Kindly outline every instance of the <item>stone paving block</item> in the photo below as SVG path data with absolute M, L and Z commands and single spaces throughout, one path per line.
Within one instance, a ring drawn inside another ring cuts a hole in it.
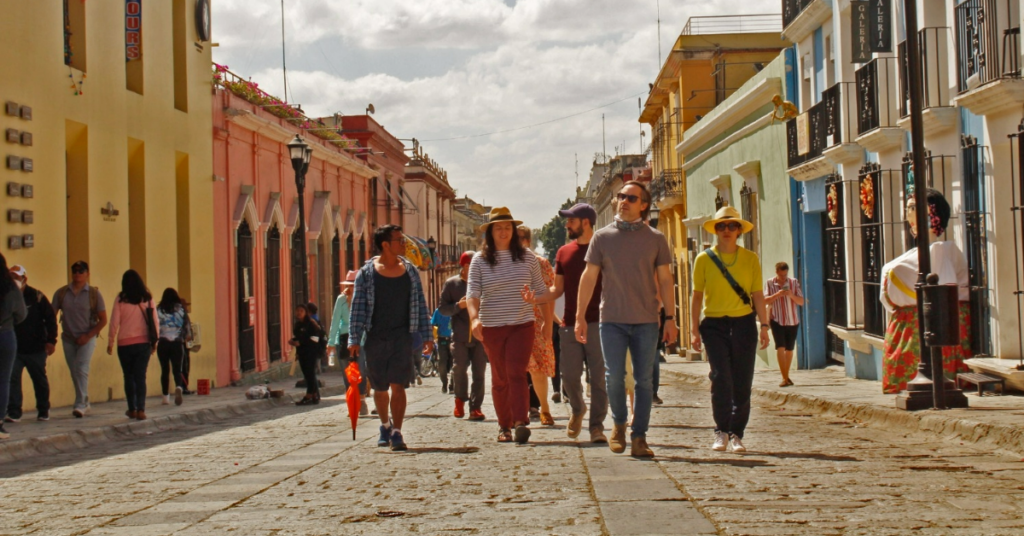
M 189 525 L 188 523 L 171 523 L 169 524 L 159 524 L 140 526 L 106 526 L 97 528 L 85 533 L 85 536 L 163 536 L 172 534 L 177 531 L 186 529 Z
M 686 497 L 679 491 L 677 487 L 662 474 L 660 479 L 632 480 L 616 480 L 610 481 L 594 480 L 593 486 L 597 499 L 602 505 L 606 502 L 651 501 L 687 501 Z
M 601 504 L 601 511 L 610 535 L 644 535 L 667 534 L 681 535 L 700 534 L 717 534 L 717 528 L 687 501 L 642 501 L 638 502 L 614 502 Z

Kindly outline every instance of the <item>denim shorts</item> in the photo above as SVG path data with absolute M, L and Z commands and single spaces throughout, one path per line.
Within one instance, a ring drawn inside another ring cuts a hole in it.
M 367 337 L 363 350 L 366 357 L 367 371 L 370 384 L 374 390 L 385 391 L 393 384 L 406 386 L 414 377 L 413 360 L 411 356 L 412 348 L 412 337 L 409 332 L 385 338 Z

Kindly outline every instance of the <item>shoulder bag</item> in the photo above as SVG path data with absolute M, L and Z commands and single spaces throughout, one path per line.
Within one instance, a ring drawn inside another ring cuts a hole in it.
M 750 306 L 751 304 L 751 299 L 749 295 L 738 282 L 734 279 L 721 260 L 712 250 L 711 248 L 706 248 L 705 252 L 712 261 L 713 261 L 732 288 L 742 300 L 745 305 Z

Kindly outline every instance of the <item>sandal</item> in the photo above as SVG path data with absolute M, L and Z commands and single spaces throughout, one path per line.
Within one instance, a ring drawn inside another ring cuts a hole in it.
M 542 425 L 547 426 L 553 426 L 555 423 L 553 418 L 550 413 L 546 412 L 541 412 L 540 417 L 540 421 Z
M 499 432 L 497 441 L 500 443 L 508 443 L 513 441 L 512 432 L 508 429 L 501 429 Z

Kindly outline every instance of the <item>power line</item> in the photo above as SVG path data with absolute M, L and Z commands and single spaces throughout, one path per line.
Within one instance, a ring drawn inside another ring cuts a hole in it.
M 626 100 L 646 94 L 647 90 L 617 100 L 603 105 L 598 106 L 579 112 L 553 119 L 533 124 L 502 130 L 485 133 L 454 137 L 429 139 L 420 140 L 420 142 L 450 141 L 476 138 L 511 132 L 533 128 L 579 116 L 594 111 L 614 105 Z

